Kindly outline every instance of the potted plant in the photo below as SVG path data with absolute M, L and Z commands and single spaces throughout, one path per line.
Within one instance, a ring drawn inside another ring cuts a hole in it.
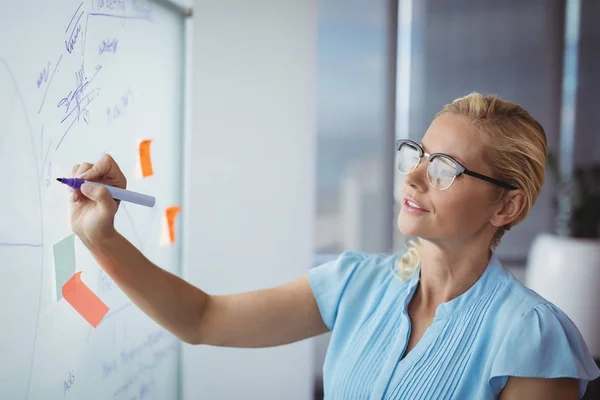
M 535 239 L 530 249 L 525 276 L 525 285 L 532 289 L 564 311 L 579 329 L 595 359 L 600 360 L 600 164 L 576 167 L 570 179 L 565 178 L 559 168 L 556 155 L 551 153 L 548 158 L 548 166 L 554 181 L 556 190 L 554 198 L 555 216 L 555 233 L 541 233 Z
M 557 234 L 568 237 L 588 239 L 600 239 L 600 164 L 593 165 L 586 167 L 575 167 L 573 179 L 569 180 L 563 178 L 559 168 L 557 157 L 553 152 L 548 154 L 548 165 L 556 186 L 555 206 L 556 216 L 555 225 Z

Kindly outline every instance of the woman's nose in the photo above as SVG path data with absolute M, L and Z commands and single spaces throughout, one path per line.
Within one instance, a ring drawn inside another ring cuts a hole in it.
M 419 191 L 427 191 L 427 159 L 423 158 L 414 170 L 406 175 L 405 176 L 405 182 L 410 186 Z

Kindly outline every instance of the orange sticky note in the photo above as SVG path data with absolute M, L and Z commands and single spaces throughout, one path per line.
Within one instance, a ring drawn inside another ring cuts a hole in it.
M 166 215 L 169 232 L 169 238 L 171 243 L 175 243 L 175 220 L 177 215 L 180 211 L 180 207 L 178 206 L 172 206 L 166 209 Z
M 107 313 L 109 309 L 84 283 L 81 279 L 81 271 L 77 272 L 63 285 L 62 290 L 63 298 L 91 325 L 96 328 Z
M 140 161 L 142 172 L 143 177 L 147 177 L 153 175 L 153 171 L 151 158 L 150 153 L 150 147 L 152 140 L 143 140 L 139 146 L 139 153 Z

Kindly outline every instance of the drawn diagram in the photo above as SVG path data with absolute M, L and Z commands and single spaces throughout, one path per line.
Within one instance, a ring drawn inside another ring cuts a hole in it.
M 154 14 L 152 3 L 145 0 L 126 0 L 115 2 L 73 0 L 59 3 L 13 4 L 3 8 L 1 30 L 16 39 L 3 41 L 0 46 L 0 166 L 3 175 L 0 202 L 0 359 L 0 399 L 133 398 L 171 398 L 176 391 L 179 341 L 141 312 L 100 266 L 71 229 L 67 188 L 56 184 L 56 178 L 68 176 L 73 163 L 94 162 L 102 152 L 112 154 L 130 177 L 130 189 L 159 196 L 161 200 L 151 209 L 123 203 L 115 222 L 119 232 L 156 263 L 176 272 L 179 261 L 175 226 L 179 215 L 179 136 L 175 135 L 181 127 L 181 86 L 182 38 L 181 19 L 166 9 Z M 160 62 L 148 62 L 161 56 Z
M 0 170 L 7 175 L 3 180 L 2 207 L 0 211 L 0 255 L 2 275 L 11 279 L 0 279 L 0 294 L 3 305 L 0 309 L 0 319 L 2 325 L 11 329 L 0 329 L 0 355 L 11 362 L 0 363 L 0 387 L 23 388 L 23 393 L 10 393 L 7 398 L 24 398 L 27 388 L 36 338 L 39 315 L 42 278 L 44 265 L 43 250 L 42 206 L 39 170 L 33 135 L 23 98 L 10 68 L 4 60 L 0 58 Z M 2 379 L 10 381 L 11 385 L 4 385 Z

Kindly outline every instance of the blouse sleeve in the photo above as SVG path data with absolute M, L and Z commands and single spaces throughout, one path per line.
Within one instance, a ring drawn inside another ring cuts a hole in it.
M 577 379 L 579 383 L 579 392 L 580 398 L 584 395 L 588 382 L 600 377 L 600 371 L 575 324 L 557 307 L 549 302 L 537 306 L 526 312 L 517 320 L 513 322 L 501 344 L 492 366 L 489 382 L 496 393 L 500 392 L 506 384 L 509 376 L 526 377 L 551 378 L 567 377 Z
M 360 263 L 364 257 L 363 253 L 353 252 L 344 252 L 336 259 L 310 269 L 308 273 L 309 281 L 313 290 L 321 315 L 324 322 L 329 329 L 333 331 L 340 303 L 347 292 L 347 288 Z

